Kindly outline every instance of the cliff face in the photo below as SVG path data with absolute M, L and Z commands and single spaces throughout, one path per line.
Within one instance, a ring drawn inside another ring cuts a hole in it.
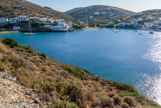
M 140 94 L 134 89 L 130 85 L 126 85 L 107 80 L 105 80 L 93 75 L 87 71 L 74 66 L 68 65 L 63 64 L 52 59 L 47 57 L 46 55 L 35 52 L 32 48 L 28 46 L 24 46 L 20 45 L 11 39 L 0 39 L 0 73 L 4 74 L 5 70 L 7 70 L 7 75 L 12 77 L 0 77 L 0 103 L 4 103 L 8 101 L 5 100 L 9 100 L 8 102 L 12 103 L 18 102 L 18 104 L 24 103 L 25 106 L 34 107 L 31 105 L 35 105 L 35 107 L 43 107 L 66 108 L 106 108 L 104 107 L 111 108 L 141 108 L 145 107 L 150 108 L 155 107 L 160 108 L 160 106 Z M 5 99 L 2 99 L 2 96 L 5 96 Z

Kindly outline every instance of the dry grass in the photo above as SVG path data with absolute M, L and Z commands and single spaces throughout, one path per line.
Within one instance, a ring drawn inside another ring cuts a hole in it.
M 8 52 L 8 50 L 4 44 L 0 43 L 0 52 L 4 52 L 4 53 Z

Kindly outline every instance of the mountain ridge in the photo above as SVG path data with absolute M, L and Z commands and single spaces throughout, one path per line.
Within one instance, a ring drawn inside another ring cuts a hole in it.
M 161 9 L 149 9 L 151 10 L 147 10 L 139 12 L 133 15 L 127 17 L 126 19 L 129 20 L 140 18 L 153 17 L 161 17 Z

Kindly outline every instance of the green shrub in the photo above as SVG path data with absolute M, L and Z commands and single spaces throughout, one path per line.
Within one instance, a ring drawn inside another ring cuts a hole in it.
M 53 108 L 78 108 L 78 107 L 75 103 L 71 102 L 58 100 L 54 99 L 52 102 Z
M 18 43 L 12 39 L 8 38 L 7 38 L 2 41 L 3 43 L 8 45 L 12 48 L 18 46 Z
M 78 87 L 74 85 L 69 85 L 66 92 L 67 93 L 65 94 L 70 96 L 69 100 L 70 98 L 70 101 L 74 102 L 81 108 L 85 108 L 86 106 L 86 102 L 88 101 L 88 97 L 84 91 L 83 91 Z
M 107 95 L 112 98 L 113 97 L 118 95 L 115 93 L 115 92 L 111 92 Z
M 129 92 L 133 92 L 137 93 L 137 92 L 131 85 L 118 83 L 119 82 L 114 82 L 114 85 L 118 88 L 116 89 L 125 90 Z
M 101 103 L 103 107 L 103 108 L 108 107 L 109 108 L 113 106 L 113 100 L 110 98 L 108 97 L 106 98 L 102 100 L 101 99 Z
M 41 53 L 41 56 L 44 58 L 48 57 L 44 54 L 42 53 Z
M 70 73 L 71 73 L 78 77 L 78 78 L 83 79 L 82 75 L 77 71 L 67 66 L 64 66 L 63 69 L 69 72 Z
M 125 102 L 130 106 L 135 106 L 136 102 L 135 102 L 134 98 L 130 97 L 131 96 L 127 96 L 125 97 L 124 98 L 124 102 Z
M 114 102 L 116 105 L 120 105 L 122 101 L 122 99 L 120 97 L 116 96 L 113 97 Z
M 124 102 L 124 103 L 121 104 L 121 107 L 124 108 L 129 108 L 129 105 L 128 104 Z
M 6 31 L 6 29 L 4 28 L 0 28 L 0 31 Z

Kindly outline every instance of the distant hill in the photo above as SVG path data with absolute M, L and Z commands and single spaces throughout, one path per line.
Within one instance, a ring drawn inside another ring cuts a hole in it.
M 90 18 L 90 16 L 91 16 L 95 17 L 92 19 L 101 20 L 106 20 L 106 19 L 110 20 L 121 19 L 125 17 L 126 16 L 130 16 L 135 13 L 124 9 L 123 9 L 115 7 L 108 6 L 102 5 L 93 5 L 95 6 L 84 7 L 76 8 L 68 11 L 65 13 L 77 19 L 84 20 L 86 20 Z
M 161 9 L 154 9 L 152 10 L 148 10 L 137 13 L 133 15 L 127 17 L 126 19 L 130 20 L 140 18 L 153 17 L 161 17 Z
M 25 0 L 0 0 L 0 17 L 15 17 L 19 15 L 25 15 L 32 16 L 43 17 L 55 19 L 60 18 L 67 20 L 72 20 L 75 19 L 70 16 L 65 14 L 66 13 L 59 12 L 50 8 L 42 7 L 38 5 Z

